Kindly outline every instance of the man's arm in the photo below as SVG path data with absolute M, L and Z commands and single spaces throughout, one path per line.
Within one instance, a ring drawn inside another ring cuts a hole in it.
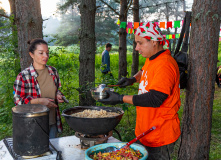
M 123 96 L 123 101 L 124 103 L 128 103 L 136 106 L 147 107 L 160 107 L 165 100 L 167 99 L 168 95 L 164 93 L 154 90 L 150 90 L 149 92 L 139 95 L 127 95 Z
M 142 74 L 142 70 L 140 70 L 132 77 L 135 77 L 137 81 L 135 82 L 140 82 L 140 79 Z

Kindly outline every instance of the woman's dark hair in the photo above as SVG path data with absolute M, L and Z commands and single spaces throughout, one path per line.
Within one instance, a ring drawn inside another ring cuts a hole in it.
M 29 41 L 28 40 L 29 48 L 29 52 L 34 53 L 34 51 L 35 51 L 37 47 L 36 46 L 40 44 L 43 44 L 48 45 L 47 42 L 40 38 L 35 38 L 37 39 L 33 39 Z

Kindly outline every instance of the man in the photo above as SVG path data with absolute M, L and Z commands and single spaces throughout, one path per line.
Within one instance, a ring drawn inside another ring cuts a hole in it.
M 180 122 L 177 113 L 180 107 L 181 102 L 180 101 L 179 76 L 179 70 L 176 62 L 171 55 L 170 51 L 168 49 L 164 50 L 162 46 L 168 42 L 162 35 L 158 26 L 150 22 L 148 22 L 139 27 L 135 33 L 135 40 L 137 44 L 136 49 L 142 56 L 146 58 L 146 62 L 140 71 L 131 78 L 123 78 L 117 83 L 121 87 L 125 87 L 139 81 L 139 88 L 138 95 L 120 95 L 117 93 L 108 91 L 109 97 L 105 99 L 98 100 L 105 104 L 111 104 L 113 105 L 121 103 L 127 103 L 136 105 L 136 115 L 137 113 L 136 122 L 135 135 L 137 136 L 154 126 L 157 128 L 142 138 L 138 142 L 145 146 L 149 153 L 148 160 L 153 160 L 170 159 L 170 154 L 172 153 L 174 145 L 181 133 L 180 128 Z
M 105 49 L 102 53 L 102 66 L 106 68 L 104 69 L 102 69 L 102 73 L 104 74 L 108 74 L 106 73 L 110 72 L 110 59 L 109 52 L 111 51 L 112 45 L 113 44 L 107 43 L 106 46 L 106 51 Z

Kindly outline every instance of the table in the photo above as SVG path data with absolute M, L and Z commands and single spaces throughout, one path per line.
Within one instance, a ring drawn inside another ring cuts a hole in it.
M 50 141 L 55 148 L 59 151 L 62 151 L 62 156 L 64 160 L 84 160 L 84 156 L 85 150 L 82 150 L 80 144 L 80 139 L 75 136 L 68 136 L 66 137 L 62 137 L 51 139 L 50 140 Z M 2 139 L 0 142 L 0 160 L 13 160 L 13 159 L 3 141 Z M 109 137 L 107 142 L 110 143 L 116 142 L 120 142 L 120 141 L 113 137 Z M 45 159 L 44 157 L 40 157 L 38 158 L 28 159 L 31 160 L 55 160 L 55 158 L 50 158 Z M 54 150 L 53 153 L 55 153 Z

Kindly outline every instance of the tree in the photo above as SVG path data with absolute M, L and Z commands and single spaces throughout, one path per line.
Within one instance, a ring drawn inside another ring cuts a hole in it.
M 182 127 L 181 142 L 179 152 L 178 159 L 183 160 L 202 160 L 209 159 L 209 155 L 211 135 L 212 112 L 214 95 L 215 83 L 215 78 L 217 61 L 219 37 L 220 22 L 221 10 L 221 0 L 195 0 L 193 4 L 192 13 L 192 19 L 191 24 L 192 28 L 190 38 L 190 43 L 189 64 L 188 69 L 189 77 L 187 85 L 186 96 L 185 104 L 183 114 Z
M 90 88 L 90 84 L 94 82 L 95 78 L 95 52 L 96 48 L 95 41 L 95 20 L 96 4 L 96 0 L 82 0 L 79 6 L 80 10 L 81 18 L 80 41 L 80 52 L 79 59 L 80 63 L 79 74 L 79 84 L 80 88 L 86 88 L 84 89 Z M 95 102 L 92 98 L 89 91 L 86 90 L 86 97 L 81 94 L 79 95 L 80 105 L 93 105 Z
M 133 45 L 133 52 L 132 57 L 133 57 L 131 69 L 131 76 L 135 75 L 138 71 L 139 61 L 139 52 L 135 50 L 136 46 L 136 43 L 134 38 Z M 139 0 L 133 0 L 133 18 L 134 22 L 138 22 L 140 21 L 139 16 Z
M 15 23 L 17 27 L 18 41 L 18 50 L 20 57 L 20 62 L 21 68 L 22 70 L 29 66 L 31 64 L 32 60 L 30 56 L 28 54 L 28 46 L 27 42 L 32 39 L 37 38 L 43 38 L 42 27 L 42 20 L 40 4 L 40 0 L 9 0 L 10 4 L 10 7 L 14 16 Z
M 119 71 L 118 78 L 119 80 L 122 76 L 125 77 L 127 76 L 127 59 L 126 61 L 127 55 L 127 46 L 126 39 L 127 33 L 125 29 L 121 28 L 119 30 Z M 119 15 L 120 22 L 127 22 L 127 11 L 129 6 L 127 6 L 128 4 L 127 0 L 121 0 L 120 3 L 120 17 Z

